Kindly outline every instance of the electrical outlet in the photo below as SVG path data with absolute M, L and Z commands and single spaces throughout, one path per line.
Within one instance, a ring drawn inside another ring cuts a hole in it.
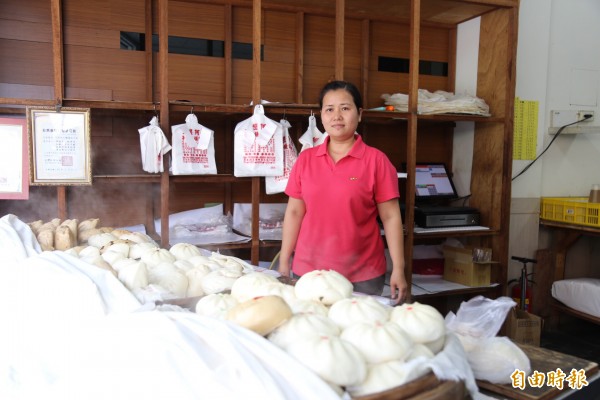
M 578 111 L 577 115 L 577 119 L 579 120 L 583 120 L 587 114 L 592 116 L 584 121 L 586 122 L 590 122 L 594 120 L 594 111 L 588 110 L 586 111 Z
M 600 133 L 600 127 L 591 122 L 595 119 L 595 111 L 589 110 L 553 110 L 551 113 L 550 125 L 548 129 L 548 134 L 553 135 L 557 134 L 559 130 L 564 135 L 572 135 L 584 133 Z M 585 115 L 592 116 L 586 120 Z
M 578 111 L 574 110 L 555 110 L 551 112 L 551 127 L 559 128 L 565 125 L 573 123 L 579 120 L 578 115 Z

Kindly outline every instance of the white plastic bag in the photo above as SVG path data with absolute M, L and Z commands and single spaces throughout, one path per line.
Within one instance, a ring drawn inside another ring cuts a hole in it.
M 159 125 L 158 119 L 156 116 L 151 119 L 149 126 L 139 129 L 142 166 L 143 170 L 150 173 L 159 173 L 164 171 L 163 162 L 164 153 L 165 154 L 172 149 L 167 139 Z
M 297 159 L 298 155 L 296 148 L 289 134 L 290 123 L 283 118 L 280 122 L 283 129 L 283 162 L 284 170 L 282 176 L 269 177 L 271 176 L 265 178 L 265 182 L 266 194 L 274 194 L 284 192 L 288 182 L 291 170 Z
M 176 125 L 171 127 L 173 148 L 171 167 L 171 171 L 173 175 L 186 175 L 217 174 L 215 158 L 214 141 L 214 131 L 199 124 L 196 115 L 191 113 L 187 116 L 184 124 Z
M 253 116 L 237 124 L 234 133 L 234 176 L 238 177 L 257 176 L 278 176 L 283 175 L 283 129 L 281 124 L 268 118 L 264 114 L 264 109 L 262 105 L 255 105 Z
M 516 304 L 511 298 L 505 297 L 500 297 L 494 300 L 481 296 L 477 296 L 466 302 L 462 302 L 456 315 L 452 312 L 448 313 L 445 319 L 446 327 L 454 332 L 464 336 L 469 336 L 477 339 L 482 338 L 495 337 L 500 329 L 508 313 Z
M 314 115 L 309 116 L 309 126 L 305 133 L 298 139 L 302 146 L 300 153 L 308 148 L 314 147 L 322 144 L 327 136 L 327 133 L 321 133 L 317 127 L 316 119 Z
M 446 329 L 455 333 L 461 342 L 474 375 L 476 379 L 485 380 L 495 384 L 506 384 L 511 383 L 511 374 L 517 369 L 524 371 L 527 376 L 531 371 L 530 361 L 526 354 L 515 344 L 509 338 L 496 336 L 505 320 L 508 313 L 516 304 L 513 300 L 505 296 L 494 300 L 477 296 L 461 304 L 456 314 L 450 312 L 446 317 Z

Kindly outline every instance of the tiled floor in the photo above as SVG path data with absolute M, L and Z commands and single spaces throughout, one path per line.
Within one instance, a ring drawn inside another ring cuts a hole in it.
M 550 331 L 542 332 L 540 345 L 542 347 L 588 360 L 600 364 L 600 325 L 572 317 L 561 317 L 560 323 L 557 329 Z

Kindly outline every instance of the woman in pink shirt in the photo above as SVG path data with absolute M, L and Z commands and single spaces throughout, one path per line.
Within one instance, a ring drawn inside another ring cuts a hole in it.
M 292 272 L 300 276 L 312 270 L 335 270 L 353 282 L 355 291 L 369 294 L 382 295 L 387 268 L 384 248 L 377 217 L 382 221 L 392 263 L 390 286 L 392 297 L 398 303 L 406 299 L 407 285 L 404 273 L 404 256 L 402 222 L 398 200 L 399 196 L 397 171 L 383 152 L 365 144 L 356 130 L 362 114 L 362 98 L 357 88 L 349 82 L 333 81 L 324 86 L 320 95 L 321 119 L 328 136 L 323 144 L 303 151 L 292 169 L 286 191 L 289 198 L 284 220 L 282 248 L 280 254 L 279 272 L 286 277 Z

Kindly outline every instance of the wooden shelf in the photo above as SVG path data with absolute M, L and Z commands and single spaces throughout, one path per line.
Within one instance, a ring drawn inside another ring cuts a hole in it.
M 79 99 L 65 99 L 61 105 L 63 107 L 72 107 L 89 108 L 95 110 L 132 111 L 160 111 L 160 104 L 147 102 L 107 101 L 99 101 Z M 181 101 L 170 101 L 170 112 L 191 112 L 221 114 L 252 114 L 254 105 L 221 104 Z M 266 111 L 273 114 L 300 115 L 319 115 L 319 104 L 275 103 L 263 104 Z M 478 122 L 504 122 L 504 118 L 496 117 L 489 117 L 465 114 L 440 114 L 430 115 L 416 114 L 417 118 L 422 121 L 443 122 L 465 121 Z M 14 107 L 0 107 L 0 113 L 25 113 L 25 106 L 36 106 L 53 107 L 57 105 L 51 100 L 7 98 L 0 98 L 0 105 L 9 105 Z M 362 115 L 364 120 L 408 120 L 411 114 L 406 112 L 390 111 L 380 111 L 365 109 Z
M 155 103 L 147 102 L 117 101 L 105 101 L 78 99 L 73 99 L 65 98 L 59 105 L 63 107 L 76 107 L 96 109 L 123 110 L 144 110 L 149 111 L 160 110 L 160 105 Z M 1 98 L 0 99 L 0 105 L 23 106 L 35 106 L 54 107 L 58 104 L 55 100 L 41 99 L 2 98 Z M 24 107 L 18 107 L 18 109 L 24 109 Z
M 265 200 L 263 178 L 237 178 L 231 174 L 199 175 L 139 174 L 139 130 L 153 114 L 159 116 L 161 128 L 170 140 L 170 127 L 186 112 L 206 113 L 215 131 L 215 152 L 223 171 L 233 171 L 233 131 L 236 120 L 252 114 L 253 106 L 239 103 L 269 99 L 282 102 L 263 104 L 268 115 L 301 117 L 320 113 L 315 96 L 325 81 L 344 78 L 356 83 L 365 98 L 362 125 L 367 143 L 385 151 L 395 165 L 406 164 L 408 177 L 400 182 L 407 208 L 404 224 L 414 226 L 415 170 L 417 161 L 444 161 L 452 168 L 453 129 L 456 122 L 474 122 L 469 206 L 479 209 L 491 231 L 416 233 L 409 229 L 405 234 L 406 274 L 410 280 L 414 244 L 427 241 L 438 242 L 449 236 L 492 249 L 503 270 L 496 277 L 499 284 L 505 285 L 508 254 L 513 123 L 512 118 L 516 70 L 516 39 L 519 0 L 307 0 L 203 0 L 132 2 L 126 15 L 110 16 L 98 2 L 82 0 L 66 13 L 58 7 L 41 8 L 23 1 L 10 0 L 11 13 L 5 18 L 15 24 L 28 20 L 30 25 L 25 36 L 10 32 L 0 33 L 0 41 L 11 62 L 3 74 L 0 96 L 0 113 L 24 115 L 27 106 L 92 108 L 92 146 L 95 171 L 114 171 L 115 162 L 125 174 L 100 173 L 93 176 L 93 186 L 71 191 L 57 190 L 58 214 L 85 214 L 91 210 L 80 206 L 98 198 L 111 206 L 94 208 L 93 213 L 104 212 L 110 221 L 121 217 L 131 223 L 142 217 L 147 226 L 159 217 L 165 225 L 171 213 L 196 208 L 220 198 L 229 210 L 234 202 L 252 201 L 253 241 L 243 244 L 226 244 L 229 249 L 251 249 L 253 262 L 258 261 L 260 248 L 277 247 L 281 243 L 258 240 L 258 205 Z M 420 115 L 417 109 L 418 89 L 455 91 L 457 25 L 479 17 L 480 24 L 476 96 L 487 102 L 493 117 L 460 114 Z M 222 55 L 169 54 L 168 35 L 218 41 L 223 48 Z M 380 94 L 402 92 L 409 96 L 408 112 L 367 110 L 382 104 Z M 120 48 L 119 34 L 132 28 L 145 35 L 145 50 L 127 51 Z M 31 213 L 54 212 L 54 207 L 36 207 L 37 201 L 53 188 L 32 187 Z M 441 62 L 447 73 L 427 75 L 419 68 L 422 61 Z M 381 70 L 378 57 L 389 57 L 407 67 L 392 72 Z M 233 44 L 244 43 L 258 57 L 242 59 L 234 56 Z M 293 126 L 290 134 L 296 138 L 303 134 L 304 121 Z M 27 202 L 12 203 L 5 209 L 21 211 Z M 152 35 L 159 37 L 159 52 L 152 50 Z M 193 30 L 184 28 L 191 17 L 198 21 Z M 131 200 L 140 191 L 137 204 Z
M 493 122 L 505 122 L 505 119 L 500 117 L 490 117 L 474 115 L 462 114 L 446 114 L 426 115 L 420 114 L 416 117 L 420 120 L 425 121 L 441 121 L 439 122 L 448 121 L 462 121 L 490 123 Z
M 548 220 L 540 218 L 539 223 L 540 225 L 545 226 L 556 228 L 561 228 L 567 230 L 572 230 L 581 232 L 585 232 L 586 234 L 595 235 L 600 235 L 600 228 L 595 228 L 595 227 L 578 224 L 561 223 L 556 221 Z
M 453 237 L 474 237 L 495 236 L 500 234 L 499 230 L 491 230 L 473 231 L 457 231 L 435 232 L 414 232 L 415 240 L 420 239 L 438 238 Z
M 201 245 L 200 247 L 211 250 L 224 249 L 251 249 L 252 244 L 249 240 L 248 242 L 236 243 L 229 243 L 213 244 Z M 281 241 L 262 241 L 261 239 L 260 243 L 261 247 L 270 248 L 277 248 L 281 246 Z
M 419 121 L 428 122 L 456 122 L 460 121 L 481 122 L 504 122 L 504 118 L 494 117 L 488 117 L 475 115 L 461 114 L 443 114 L 427 115 L 417 114 L 416 117 Z M 377 119 L 408 120 L 411 116 L 411 114 L 406 112 L 388 111 L 364 110 L 362 115 L 364 119 Z
M 170 181 L 174 183 L 225 183 L 246 182 L 250 182 L 252 178 L 250 177 L 236 177 L 231 174 L 217 174 L 215 175 L 170 175 Z
M 254 106 L 249 104 L 244 105 L 228 104 L 222 104 L 206 103 L 182 101 L 170 101 L 170 110 L 174 111 L 191 112 L 189 111 L 198 112 L 218 113 L 227 114 L 250 114 L 253 112 Z M 316 104 L 277 103 L 262 104 L 266 110 L 272 112 L 278 112 L 290 114 L 306 114 L 310 115 L 311 110 L 313 112 L 320 107 Z
M 137 175 L 93 175 L 92 179 L 93 182 L 112 183 L 120 184 L 125 183 L 160 183 L 161 178 L 160 175 L 142 174 Z
M 449 28 L 476 17 L 490 12 L 500 8 L 518 8 L 518 0 L 488 0 L 446 1 L 442 4 L 438 1 L 430 1 L 422 0 L 422 10 L 419 22 L 424 25 L 431 25 Z M 366 16 L 377 20 L 406 23 L 410 23 L 411 17 L 410 10 L 411 0 L 385 0 L 376 2 L 370 1 L 347 1 L 345 13 L 347 17 L 360 19 Z M 268 9 L 294 11 L 300 12 L 308 9 L 313 13 L 319 15 L 335 15 L 336 9 L 336 0 L 305 0 L 300 4 L 295 0 L 263 0 L 263 7 Z M 249 0 L 244 4 L 251 5 Z

